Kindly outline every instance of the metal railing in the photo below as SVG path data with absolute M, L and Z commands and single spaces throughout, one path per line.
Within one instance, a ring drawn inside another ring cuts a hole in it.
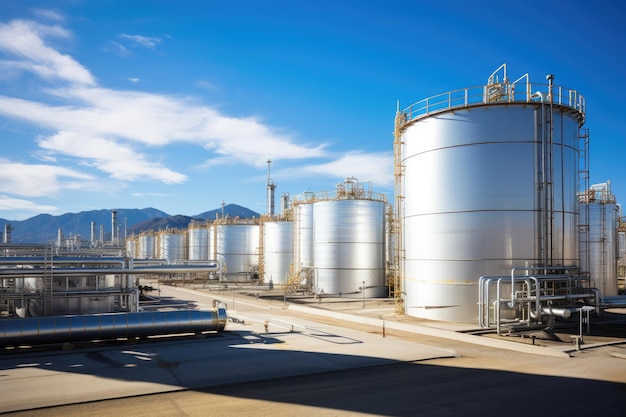
M 585 99 L 578 91 L 548 84 L 520 84 L 514 83 L 496 83 L 450 91 L 426 98 L 410 105 L 403 110 L 406 124 L 434 114 L 450 110 L 492 104 L 515 103 L 550 103 L 570 108 L 579 113 L 579 125 L 584 124 L 586 105 Z

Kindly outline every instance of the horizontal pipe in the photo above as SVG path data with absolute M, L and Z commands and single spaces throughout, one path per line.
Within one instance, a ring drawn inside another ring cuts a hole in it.
M 134 294 L 137 290 L 134 288 L 121 288 L 110 288 L 95 290 L 91 289 L 81 290 L 69 290 L 53 291 L 53 299 L 60 298 L 95 297 L 101 297 L 115 295 L 125 295 Z M 44 291 L 41 290 L 37 291 L 26 291 L 0 292 L 0 299 L 36 299 L 43 300 L 47 294 Z
M 23 257 L 4 257 L 0 258 L 0 265 L 46 265 L 69 264 L 102 264 L 100 265 L 124 264 L 124 259 L 117 257 L 108 258 L 102 257 L 63 257 L 48 259 L 41 257 L 29 257 L 25 256 Z
M 204 331 L 223 331 L 227 320 L 226 309 L 218 308 L 210 311 L 185 310 L 119 313 L 71 316 L 60 316 L 22 319 L 12 319 L 0 320 L 0 346 L 30 345 L 111 339 L 185 333 L 198 333 Z
M 8 278 L 12 277 L 16 278 L 23 277 L 40 277 L 52 275 L 59 276 L 75 276 L 98 275 L 129 275 L 152 274 L 156 275 L 161 274 L 187 273 L 202 272 L 217 272 L 219 269 L 217 265 L 205 265 L 201 266 L 197 265 L 158 265 L 153 266 L 130 268 L 58 268 L 47 269 L 5 268 L 0 268 L 0 277 Z

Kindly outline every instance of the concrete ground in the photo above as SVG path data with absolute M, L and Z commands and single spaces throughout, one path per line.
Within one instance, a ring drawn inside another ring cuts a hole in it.
M 558 341 L 534 337 L 499 337 L 475 334 L 476 326 L 425 321 L 394 315 L 394 303 L 384 300 L 309 299 L 287 300 L 279 295 L 242 288 L 215 291 L 205 288 L 179 288 L 160 286 L 161 308 L 210 308 L 216 298 L 226 305 L 233 320 L 222 334 L 160 338 L 148 341 L 77 345 L 73 350 L 22 349 L 0 354 L 0 379 L 3 389 L 0 411 L 19 416 L 81 415 L 104 416 L 126 413 L 133 415 L 299 416 L 390 415 L 527 415 L 537 413 L 555 415 L 626 415 L 622 402 L 626 391 L 626 338 L 620 337 L 626 326 L 620 311 L 591 324 L 591 335 L 585 335 L 585 343 L 579 351 L 569 337 L 579 329 L 576 323 L 557 329 Z

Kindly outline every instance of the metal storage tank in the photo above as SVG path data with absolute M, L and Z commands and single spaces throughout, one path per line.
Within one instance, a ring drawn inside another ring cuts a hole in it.
M 314 262 L 316 273 L 315 289 L 317 294 L 337 294 L 348 297 L 382 297 L 386 295 L 385 278 L 385 203 L 381 201 L 361 199 L 338 199 L 333 200 L 314 202 L 313 221 Z
M 618 207 L 615 200 L 615 196 L 611 193 L 609 181 L 606 183 L 593 185 L 585 192 L 580 194 L 580 264 L 583 270 L 588 271 L 596 286 L 600 290 L 601 296 L 618 296 L 617 268 L 618 252 L 617 230 L 618 226 Z
M 294 200 L 293 212 L 294 217 L 293 232 L 293 264 L 296 269 L 304 268 L 313 266 L 313 207 L 314 195 L 311 193 L 307 193 L 302 201 Z
M 200 223 L 192 222 L 189 226 L 188 233 L 189 260 L 209 260 L 209 229 L 208 225 Z
M 142 233 L 138 239 L 139 243 L 138 254 L 138 259 L 152 259 L 156 258 L 156 236 L 152 233 Z
M 293 253 L 292 237 L 293 229 L 293 223 L 290 221 L 267 221 L 262 223 L 263 237 L 264 273 L 263 282 L 267 284 L 271 282 L 274 284 L 286 284 L 288 279 Z
M 186 259 L 185 250 L 185 235 L 181 231 L 173 230 L 165 230 L 167 231 L 160 232 L 158 241 L 159 243 L 159 257 L 166 260 L 171 263 L 177 260 L 181 260 Z
M 547 77 L 549 85 L 531 85 L 527 75 L 510 84 L 506 75 L 506 65 L 490 76 L 487 85 L 452 91 L 417 102 L 397 114 L 394 149 L 396 170 L 396 195 L 404 196 L 397 213 L 402 235 L 400 253 L 405 313 L 412 316 L 435 320 L 477 323 L 478 281 L 483 275 L 510 275 L 513 267 L 578 265 L 577 199 L 579 128 L 584 122 L 584 99 L 575 91 L 553 85 L 551 76 Z M 501 69 L 505 71 L 502 83 L 497 80 Z
M 214 224 L 216 245 L 216 259 L 220 261 L 225 271 L 222 275 L 222 280 L 245 282 L 258 278 L 256 275 L 258 267 L 259 240 L 260 234 L 258 224 L 233 223 L 234 224 Z
M 126 252 L 126 256 L 130 257 L 131 258 L 137 258 L 138 254 L 138 240 L 136 236 L 131 236 L 126 239 L 125 244 Z

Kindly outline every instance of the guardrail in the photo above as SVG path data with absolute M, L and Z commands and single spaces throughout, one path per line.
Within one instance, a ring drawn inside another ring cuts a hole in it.
M 550 103 L 571 108 L 580 114 L 580 125 L 584 124 L 586 105 L 584 97 L 577 91 L 558 86 L 543 84 L 537 84 L 495 83 L 486 85 L 470 87 L 451 91 L 426 98 L 410 105 L 403 110 L 406 123 L 410 122 L 441 112 L 456 109 L 483 105 L 509 103 Z

